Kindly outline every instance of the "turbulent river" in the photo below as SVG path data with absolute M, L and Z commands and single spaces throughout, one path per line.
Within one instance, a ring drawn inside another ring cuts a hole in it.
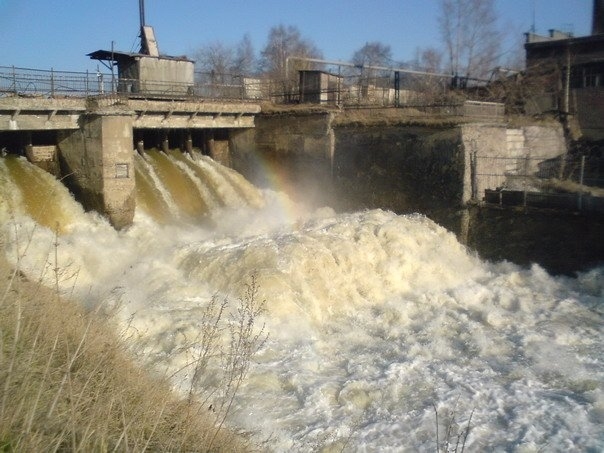
M 203 156 L 190 157 L 149 151 L 136 159 L 137 209 L 133 226 L 119 233 L 95 213 L 86 213 L 57 180 L 18 157 L 0 159 L 0 219 L 7 257 L 33 279 L 42 279 L 92 309 L 112 310 L 122 323 L 124 335 L 135 354 L 156 370 L 170 376 L 181 391 L 200 385 L 203 397 L 214 407 L 225 390 L 219 363 L 208 365 L 201 379 L 190 369 L 204 329 L 208 327 L 208 304 L 227 301 L 218 348 L 229 348 L 228 330 L 252 282 L 256 301 L 265 301 L 264 311 L 254 316 L 254 332 L 260 333 L 247 375 L 229 408 L 227 425 L 252 433 L 264 451 L 435 451 L 437 441 L 466 442 L 466 451 L 604 451 L 604 268 L 596 268 L 575 278 L 550 276 L 536 264 L 526 269 L 507 262 L 485 262 L 461 245 L 453 234 L 421 215 L 400 215 L 380 210 L 338 214 L 328 207 L 307 211 L 276 190 L 259 190 L 237 173 Z

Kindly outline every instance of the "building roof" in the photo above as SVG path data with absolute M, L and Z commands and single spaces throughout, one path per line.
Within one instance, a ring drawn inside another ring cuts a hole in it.
M 180 56 L 176 57 L 172 56 L 161 55 L 158 57 L 151 56 L 146 54 L 114 51 L 106 50 L 98 50 L 87 54 L 91 59 L 107 61 L 113 61 L 119 64 L 120 63 L 138 58 L 155 58 L 171 60 L 193 62 L 193 61 L 184 56 Z
M 573 65 L 579 65 L 600 62 L 604 61 L 604 34 L 599 34 L 580 37 L 571 37 L 564 39 L 555 39 L 535 40 L 525 43 L 526 56 L 527 62 L 553 58 L 566 58 L 568 51 Z
M 533 49 L 540 48 L 544 48 L 561 47 L 570 44 L 571 46 L 589 44 L 604 44 L 604 34 L 599 34 L 597 35 L 591 35 L 580 37 L 556 38 L 548 37 L 541 37 L 533 35 L 530 36 L 532 40 L 525 43 L 525 48 L 529 48 Z

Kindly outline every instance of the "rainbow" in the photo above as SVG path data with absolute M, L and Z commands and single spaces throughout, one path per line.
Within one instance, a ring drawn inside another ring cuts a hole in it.
M 258 153 L 254 153 L 249 155 L 256 173 L 254 183 L 273 191 L 274 202 L 276 202 L 281 219 L 285 223 L 295 223 L 308 214 L 308 207 L 301 202 L 296 200 L 301 200 L 299 188 L 294 184 L 292 176 L 284 166 Z

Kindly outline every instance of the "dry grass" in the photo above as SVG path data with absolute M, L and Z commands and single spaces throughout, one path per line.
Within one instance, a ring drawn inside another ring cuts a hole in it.
M 424 113 L 412 108 L 402 108 L 387 107 L 383 108 L 353 108 L 345 109 L 334 118 L 334 126 L 338 127 L 370 127 L 405 126 L 434 127 L 453 127 L 468 120 L 462 117 L 432 114 Z
M 249 447 L 242 438 L 221 427 L 207 409 L 193 398 L 181 398 L 172 391 L 167 381 L 154 377 L 135 365 L 111 321 L 95 313 L 85 313 L 79 305 L 60 297 L 57 291 L 47 289 L 22 277 L 19 271 L 11 268 L 0 257 L 0 451 L 83 451 L 245 451 Z M 0 240 L 0 252 L 4 252 Z

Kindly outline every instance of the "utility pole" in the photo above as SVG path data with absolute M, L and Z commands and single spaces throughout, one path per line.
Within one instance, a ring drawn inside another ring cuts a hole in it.
M 566 63 L 565 80 L 564 103 L 564 112 L 568 117 L 569 113 L 570 107 L 570 88 L 571 68 L 571 64 L 570 37 L 567 41 L 566 52 Z
M 112 39 L 111 44 L 111 60 L 110 64 L 111 74 L 111 92 L 114 93 L 116 92 L 115 80 L 114 65 L 114 42 Z

